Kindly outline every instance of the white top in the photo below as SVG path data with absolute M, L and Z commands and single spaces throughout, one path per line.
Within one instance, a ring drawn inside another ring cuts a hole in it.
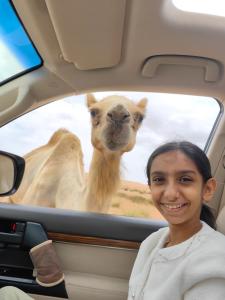
M 225 300 L 225 236 L 211 228 L 206 223 L 202 222 L 203 225 L 200 231 L 189 239 L 177 245 L 166 248 L 162 248 L 169 234 L 169 227 L 163 228 L 152 234 L 146 239 L 142 243 L 135 262 L 131 275 L 129 283 L 129 291 L 128 300 L 208 300 Z

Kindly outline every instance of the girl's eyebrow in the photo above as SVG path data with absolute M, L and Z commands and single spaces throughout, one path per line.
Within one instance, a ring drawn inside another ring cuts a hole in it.
M 149 174 L 152 176 L 153 175 L 163 175 L 167 174 L 167 172 L 159 171 L 155 171 Z
M 190 173 L 194 174 L 198 173 L 194 170 L 184 170 L 177 172 L 179 173 L 186 174 Z
M 175 173 L 179 174 L 196 174 L 197 172 L 193 170 L 181 170 Z M 160 171 L 155 171 L 149 174 L 152 176 L 157 175 L 166 175 L 169 173 L 167 172 L 162 171 L 158 170 Z

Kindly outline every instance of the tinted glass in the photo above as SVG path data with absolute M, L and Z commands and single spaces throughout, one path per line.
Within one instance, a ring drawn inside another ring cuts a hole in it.
M 14 9 L 11 4 L 11 2 L 7 0 L 2 0 L 4 1 L 0 1 L 0 85 L 11 79 L 32 69 L 36 68 L 42 64 L 42 61 L 40 57 L 32 43 L 22 25 Z

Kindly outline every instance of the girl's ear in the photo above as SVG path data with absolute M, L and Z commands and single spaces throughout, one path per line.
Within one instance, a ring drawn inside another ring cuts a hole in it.
M 205 202 L 209 202 L 212 198 L 216 190 L 217 185 L 216 182 L 215 178 L 210 178 L 205 184 L 203 190 L 203 201 Z

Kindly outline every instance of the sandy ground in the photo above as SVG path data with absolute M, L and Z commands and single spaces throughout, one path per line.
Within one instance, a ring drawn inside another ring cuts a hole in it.
M 162 216 L 154 206 L 152 203 L 150 190 L 149 190 L 148 186 L 140 183 L 133 182 L 127 181 L 122 181 L 121 187 L 117 193 L 113 198 L 112 204 L 109 213 L 112 214 L 128 216 L 135 217 L 139 217 L 163 220 Z
M 112 202 L 110 209 L 108 213 L 111 214 L 127 216 L 134 217 L 139 217 L 163 220 L 162 216 L 154 206 L 152 203 L 150 190 L 149 190 L 148 186 L 143 184 L 134 182 L 126 181 L 122 181 L 121 186 L 119 190 L 115 195 Z M 0 197 L 0 202 L 4 202 L 6 203 L 10 202 L 8 197 Z

